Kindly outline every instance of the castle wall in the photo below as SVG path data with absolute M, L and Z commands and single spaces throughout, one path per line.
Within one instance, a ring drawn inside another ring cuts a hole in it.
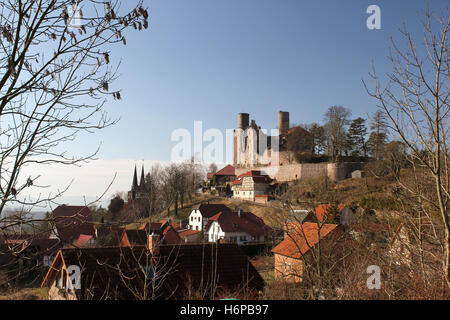
M 365 163 L 359 162 L 355 163 L 347 162 L 341 163 L 303 163 L 289 164 L 277 166 L 271 166 L 237 167 L 235 170 L 237 176 L 251 170 L 259 170 L 268 175 L 273 179 L 275 179 L 279 182 L 284 182 L 304 179 L 308 179 L 327 176 L 332 180 L 335 181 L 351 178 L 351 173 L 356 170 L 363 170 Z

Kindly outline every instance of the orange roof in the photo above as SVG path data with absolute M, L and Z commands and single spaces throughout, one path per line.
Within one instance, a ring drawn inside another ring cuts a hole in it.
M 319 205 L 315 210 L 315 214 L 319 221 L 323 221 L 324 215 L 327 213 L 331 206 L 330 204 L 321 204 L 323 205 Z M 339 212 L 341 212 L 346 206 L 343 204 L 339 204 L 338 207 Z
M 78 247 L 82 247 L 86 246 L 93 237 L 92 235 L 88 235 L 80 234 L 79 238 L 73 243 L 73 246 Z
M 202 231 L 197 230 L 189 229 L 182 231 L 177 234 L 181 237 L 185 237 L 200 233 Z
M 296 230 L 285 236 L 284 240 L 271 250 L 273 253 L 282 255 L 298 259 L 300 258 L 319 242 L 319 226 L 317 223 L 309 222 L 304 222 L 301 226 L 296 228 Z M 322 224 L 320 230 L 320 239 L 324 238 L 332 231 L 338 226 L 334 224 Z
M 154 230 L 159 229 L 168 221 L 166 220 L 160 220 L 157 222 L 147 222 L 140 226 L 139 229 L 140 230 L 145 230 L 149 231 L 146 229 Z M 180 223 L 177 223 L 172 221 L 171 220 L 170 225 L 176 230 L 180 229 L 181 226 Z
M 180 223 L 174 222 L 175 221 L 170 221 L 170 225 L 176 230 L 180 229 L 181 227 Z M 162 225 L 166 223 L 168 221 L 166 220 L 159 220 L 159 223 L 163 224 Z
M 223 168 L 215 173 L 216 176 L 222 175 L 233 176 L 235 175 L 235 167 L 231 166 L 233 165 L 228 165 Z

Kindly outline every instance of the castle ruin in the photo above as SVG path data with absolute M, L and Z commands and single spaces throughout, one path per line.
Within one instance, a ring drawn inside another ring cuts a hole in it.
M 274 136 L 270 136 L 259 127 L 254 120 L 249 121 L 251 116 L 247 113 L 239 113 L 237 127 L 234 131 L 234 153 L 233 158 L 236 174 L 239 175 L 250 170 L 260 170 L 278 182 L 282 182 L 326 176 L 335 181 L 350 178 L 353 171 L 363 169 L 365 164 L 361 162 L 317 163 L 297 163 L 291 151 L 285 150 L 285 142 L 290 128 L 289 117 L 289 112 L 278 111 L 278 135 Z

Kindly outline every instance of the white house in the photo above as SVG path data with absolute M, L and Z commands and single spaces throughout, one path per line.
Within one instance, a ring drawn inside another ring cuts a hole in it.
M 206 228 L 206 235 L 209 242 L 223 241 L 231 243 L 236 243 L 240 245 L 245 243 L 254 242 L 262 242 L 266 240 L 270 234 L 271 230 L 264 222 L 264 221 L 250 212 L 244 212 L 240 210 L 236 212 L 230 211 L 223 211 L 210 218 Z
M 263 196 L 267 196 L 269 192 L 269 187 L 271 180 L 269 176 L 261 173 L 261 171 L 256 170 L 252 170 L 238 176 L 234 181 L 232 186 L 233 194 L 233 198 L 236 198 L 244 200 L 256 201 L 257 198 Z
M 222 204 L 217 204 L 203 203 L 193 210 L 189 216 L 189 229 L 201 231 L 204 231 L 209 219 L 213 216 L 222 211 L 228 211 L 230 210 L 227 206 Z

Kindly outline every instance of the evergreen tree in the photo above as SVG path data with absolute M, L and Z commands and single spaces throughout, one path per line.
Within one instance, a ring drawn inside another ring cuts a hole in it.
M 367 153 L 367 144 L 366 142 L 367 128 L 365 124 L 366 120 L 360 117 L 358 117 L 351 122 L 347 135 L 348 145 L 352 155 L 360 156 L 362 155 L 365 157 Z
M 108 211 L 111 215 L 111 219 L 114 221 L 117 217 L 117 216 L 120 212 L 124 206 L 124 201 L 120 196 L 116 195 L 116 196 L 112 198 L 108 207 Z

